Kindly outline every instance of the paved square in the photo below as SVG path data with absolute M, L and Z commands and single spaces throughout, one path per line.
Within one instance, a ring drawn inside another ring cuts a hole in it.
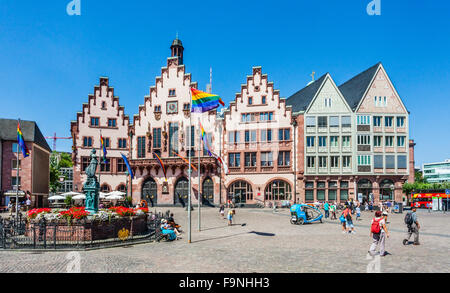
M 203 208 L 202 212 L 203 232 L 197 232 L 197 210 L 192 212 L 193 244 L 187 244 L 187 212 L 180 208 L 171 208 L 176 220 L 182 225 L 185 232 L 182 240 L 171 242 L 152 243 L 133 246 L 81 252 L 81 272 L 110 272 L 207 273 L 218 273 L 222 272 L 245 273 L 322 272 L 355 272 L 364 273 L 372 260 L 367 260 L 367 252 L 371 243 L 369 236 L 370 223 L 373 213 L 363 212 L 361 221 L 355 221 L 356 235 L 342 234 L 337 221 L 326 220 L 323 224 L 318 223 L 301 226 L 291 225 L 289 221 L 289 212 L 286 208 L 275 213 L 267 209 L 237 209 L 234 226 L 228 228 L 226 220 L 220 217 L 217 209 Z M 422 226 L 420 237 L 421 246 L 401 245 L 406 230 L 403 222 L 404 214 L 393 214 L 389 216 L 391 237 L 387 241 L 386 248 L 390 255 L 380 259 L 380 272 L 450 272 L 450 230 L 449 225 L 450 215 L 441 212 L 431 213 L 422 210 L 417 212 Z M 66 272 L 69 263 L 66 252 L 24 252 L 0 251 L 0 272 Z M 168 208 L 157 208 L 156 211 L 164 211 Z

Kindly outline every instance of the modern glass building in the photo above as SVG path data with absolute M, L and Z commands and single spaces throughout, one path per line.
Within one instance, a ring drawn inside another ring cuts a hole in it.
M 424 164 L 423 167 L 423 173 L 424 179 L 425 179 L 430 183 L 435 183 L 450 182 L 450 159 L 448 159 L 443 162 L 433 163 Z

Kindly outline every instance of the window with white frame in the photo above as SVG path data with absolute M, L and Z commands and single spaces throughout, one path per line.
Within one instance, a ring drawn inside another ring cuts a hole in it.
M 306 118 L 306 126 L 309 127 L 316 127 L 316 117 L 314 116 L 309 116 L 307 117 Z
M 404 127 L 405 127 L 405 117 L 397 117 L 397 127 L 401 128 Z
M 385 146 L 388 147 L 393 147 L 393 143 L 394 137 L 392 136 L 386 136 L 385 139 Z
M 339 145 L 339 137 L 337 136 L 330 136 L 330 146 L 333 147 L 338 147 Z
M 331 107 L 332 105 L 332 99 L 330 98 L 326 98 L 324 99 L 325 107 Z
M 393 117 L 388 116 L 386 117 L 385 118 L 385 127 L 393 127 Z
M 351 136 L 343 136 L 342 139 L 342 146 L 345 147 L 350 147 L 351 145 Z
M 340 157 L 338 156 L 331 156 L 330 159 L 330 164 L 331 168 L 339 168 L 339 161 Z
M 359 155 L 358 158 L 358 165 L 361 166 L 370 166 L 371 164 L 371 156 L 369 155 Z
M 322 127 L 326 128 L 328 125 L 328 120 L 327 118 L 329 117 L 325 116 L 319 116 L 318 119 L 318 127 Z
M 397 139 L 397 146 L 400 147 L 405 147 L 405 143 L 406 137 L 404 136 L 398 136 Z
M 360 125 L 370 125 L 370 116 L 366 115 L 358 115 L 357 118 L 357 124 Z
M 381 121 L 382 117 L 380 116 L 375 116 L 374 115 L 373 120 L 374 127 L 381 127 Z
M 317 157 L 308 156 L 307 159 L 307 167 L 310 168 L 314 168 L 315 166 L 315 158 Z
M 351 156 L 343 156 L 342 159 L 342 164 L 343 168 L 349 168 L 351 165 Z
M 381 147 L 382 145 L 382 136 L 374 136 L 374 147 Z
M 273 156 L 272 152 L 261 152 L 261 166 L 265 167 L 269 166 L 273 166 Z
M 313 136 L 308 136 L 307 139 L 307 147 L 315 147 L 315 137 Z
M 330 127 L 339 127 L 339 116 L 331 116 L 330 119 Z
M 327 145 L 327 137 L 325 136 L 319 136 L 319 147 L 326 147 Z
M 319 168 L 326 168 L 327 166 L 327 161 L 328 157 L 324 156 L 319 156 Z
M 351 127 L 351 116 L 342 116 L 341 119 L 341 123 L 342 127 Z
M 370 145 L 370 135 L 358 135 L 358 145 Z

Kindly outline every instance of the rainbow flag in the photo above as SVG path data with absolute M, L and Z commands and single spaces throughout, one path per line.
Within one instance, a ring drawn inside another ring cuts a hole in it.
M 103 150 L 103 163 L 107 163 L 107 159 L 106 157 L 107 153 L 106 148 L 103 137 L 102 138 L 102 134 L 100 139 L 101 141 L 101 146 Z
M 20 120 L 18 121 L 17 132 L 17 136 L 18 144 L 21 148 L 22 153 L 24 158 L 30 156 L 30 152 L 25 143 L 24 137 L 20 127 Z
M 158 155 L 157 153 L 153 152 L 154 156 L 158 159 L 157 160 L 159 163 L 163 171 L 166 181 L 167 181 L 166 170 L 164 165 L 161 159 Z
M 180 155 L 176 152 L 172 150 L 172 152 L 180 158 L 186 163 L 189 165 L 189 161 L 185 158 Z M 195 171 L 197 171 L 197 169 L 192 163 L 191 165 L 192 169 Z
M 192 102 L 192 107 L 191 112 L 198 113 L 203 113 L 218 108 L 220 103 L 223 106 L 225 106 L 224 102 L 221 100 L 220 96 L 211 94 L 197 90 L 198 89 L 191 88 Z
M 209 149 L 208 141 L 207 140 L 207 136 L 205 131 L 204 128 L 203 129 L 201 122 L 200 125 L 202 139 L 204 143 L 204 147 L 206 151 L 207 151 L 210 156 L 213 156 L 210 150 Z

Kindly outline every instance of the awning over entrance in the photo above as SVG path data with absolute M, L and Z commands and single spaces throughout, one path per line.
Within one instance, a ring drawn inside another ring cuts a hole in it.
M 3 193 L 4 196 L 15 197 L 17 195 L 17 191 L 13 190 L 9 190 Z M 23 191 L 19 190 L 18 195 L 20 197 L 25 197 L 26 195 L 27 194 Z

